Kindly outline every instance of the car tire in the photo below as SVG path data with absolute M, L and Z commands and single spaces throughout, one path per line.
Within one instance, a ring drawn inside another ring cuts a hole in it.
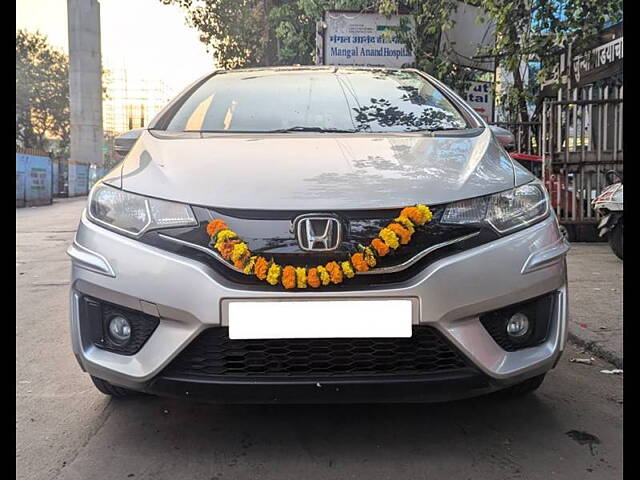
M 559 230 L 563 238 L 564 237 L 568 242 L 572 242 L 575 240 L 575 236 L 573 228 L 573 226 L 570 226 L 559 224 Z
M 530 378 L 521 383 L 512 386 L 508 388 L 504 391 L 506 395 L 513 396 L 520 396 L 528 394 L 533 392 L 539 388 L 543 382 L 546 375 L 547 374 L 543 374 L 538 376 Z
M 98 390 L 103 394 L 111 396 L 115 398 L 122 398 L 130 396 L 135 394 L 136 392 L 129 390 L 125 388 L 116 386 L 104 380 L 91 376 L 92 381 Z
M 622 217 L 613 229 L 608 234 L 608 242 L 615 255 L 620 259 L 623 260 L 623 222 Z

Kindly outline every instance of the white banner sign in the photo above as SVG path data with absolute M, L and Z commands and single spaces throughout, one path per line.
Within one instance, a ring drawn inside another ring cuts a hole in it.
M 326 11 L 324 19 L 325 26 L 323 42 L 323 64 L 330 65 L 343 65 L 389 67 L 399 67 L 415 62 L 415 57 L 397 37 L 402 17 L 407 17 L 409 21 L 408 29 L 414 29 L 413 17 L 409 15 L 393 15 L 389 17 L 373 13 L 355 13 L 331 11 Z M 387 38 L 386 31 L 392 34 Z
M 473 81 L 465 92 L 462 92 L 461 95 L 466 102 L 487 122 L 493 122 L 493 98 L 491 88 L 491 83 L 487 82 L 483 82 Z
M 482 8 L 469 5 L 459 1 L 456 10 L 451 13 L 451 19 L 455 22 L 452 28 L 443 30 L 440 43 L 440 54 L 457 64 L 487 71 L 493 71 L 495 67 L 494 58 L 477 58 L 478 50 L 483 47 L 494 47 L 496 37 L 495 22 L 490 20 Z M 476 21 L 479 16 L 486 19 L 483 24 Z

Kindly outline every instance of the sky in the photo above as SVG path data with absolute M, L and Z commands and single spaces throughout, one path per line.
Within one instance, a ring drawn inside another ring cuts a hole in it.
M 161 80 L 166 83 L 171 97 L 176 95 L 196 79 L 215 69 L 212 54 L 206 52 L 205 45 L 198 40 L 198 31 L 186 25 L 184 11 L 173 5 L 162 5 L 159 0 L 99 0 L 101 15 L 101 43 L 103 69 L 127 69 L 128 78 L 143 78 L 151 81 Z M 37 30 L 46 35 L 51 44 L 68 51 L 67 15 L 67 0 L 16 0 L 16 29 Z

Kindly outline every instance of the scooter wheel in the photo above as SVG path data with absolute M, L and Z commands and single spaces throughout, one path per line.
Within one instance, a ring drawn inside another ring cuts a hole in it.
M 615 255 L 622 260 L 623 258 L 623 222 L 622 217 L 613 229 L 608 234 L 608 242 Z

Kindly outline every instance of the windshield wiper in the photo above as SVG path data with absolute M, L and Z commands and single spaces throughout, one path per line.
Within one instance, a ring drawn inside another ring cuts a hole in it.
M 310 126 L 312 127 L 304 126 L 295 126 L 293 127 L 271 130 L 264 133 L 276 133 L 299 132 L 309 132 L 332 133 L 354 133 L 358 131 L 354 129 L 344 129 L 330 128 L 318 127 Z
M 450 127 L 442 127 L 444 128 L 439 128 L 427 129 L 426 131 L 432 132 L 447 131 L 458 131 L 467 129 L 468 128 Z

